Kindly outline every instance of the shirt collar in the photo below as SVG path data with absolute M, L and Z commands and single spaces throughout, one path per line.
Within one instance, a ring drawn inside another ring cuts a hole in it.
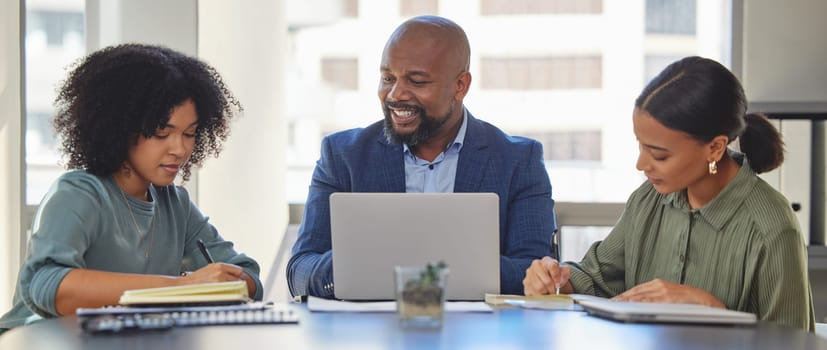
M 449 150 L 453 147 L 459 152 L 463 145 L 467 130 L 468 118 L 467 113 L 468 115 L 467 109 L 463 108 L 463 114 L 462 116 L 463 120 L 460 128 L 453 142 L 447 145 L 445 151 Z M 403 152 L 404 154 L 413 156 L 408 145 L 403 143 Z
M 736 175 L 713 200 L 703 207 L 696 211 L 717 230 L 721 230 L 726 223 L 735 215 L 752 190 L 757 180 L 756 173 L 751 169 L 745 156 L 741 153 L 730 150 L 727 153 L 742 166 Z M 667 194 L 663 200 L 663 204 L 670 204 L 674 207 L 690 211 L 687 195 L 685 190 Z

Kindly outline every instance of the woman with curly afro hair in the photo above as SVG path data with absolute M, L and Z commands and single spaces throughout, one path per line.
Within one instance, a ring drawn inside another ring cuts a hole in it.
M 134 44 L 104 48 L 82 59 L 63 83 L 56 101 L 58 111 L 54 121 L 57 132 L 62 138 L 62 150 L 68 157 L 67 167 L 71 170 L 56 180 L 40 204 L 33 226 L 27 258 L 20 270 L 12 309 L 0 319 L 0 329 L 8 329 L 44 317 L 72 315 L 78 307 L 97 307 L 116 304 L 124 290 L 226 281 L 245 280 L 250 297 L 259 300 L 263 293 L 257 261 L 235 251 L 232 243 L 223 239 L 190 199 L 186 189 L 173 184 L 178 174 L 187 181 L 193 165 L 200 166 L 207 155 L 217 156 L 229 132 L 229 121 L 242 109 L 216 71 L 201 61 L 164 47 Z M 214 263 L 199 251 L 198 241 L 204 241 Z

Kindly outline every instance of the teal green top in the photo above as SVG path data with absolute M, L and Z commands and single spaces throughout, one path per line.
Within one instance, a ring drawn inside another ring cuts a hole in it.
M 580 263 L 566 262 L 572 269 L 570 280 L 576 293 L 613 297 L 637 285 L 657 278 L 706 290 L 717 298 L 730 309 L 754 313 L 758 318 L 812 331 L 815 325 L 812 295 L 808 277 L 806 248 L 799 225 L 787 199 L 755 174 L 741 154 L 731 153 L 742 166 L 736 176 L 711 202 L 699 209 L 690 209 L 685 190 L 665 195 L 658 193 L 650 183 L 644 183 L 629 198 L 622 216 L 605 240 L 593 244 Z
M 256 300 L 262 299 L 263 291 L 259 276 L 259 265 L 252 259 L 235 251 L 231 242 L 225 241 L 192 202 L 184 188 L 172 185 L 163 187 L 149 186 L 150 202 L 140 200 L 124 195 L 111 176 L 99 177 L 83 171 L 76 170 L 65 173 L 54 183 L 40 204 L 34 222 L 26 260 L 20 268 L 12 309 L 0 319 L 0 331 L 27 323 L 45 317 L 56 317 L 55 295 L 60 282 L 70 270 L 79 268 L 126 273 L 153 274 L 176 276 L 185 271 L 193 271 L 208 264 L 195 243 L 199 239 L 203 240 L 215 261 L 239 265 L 256 283 Z

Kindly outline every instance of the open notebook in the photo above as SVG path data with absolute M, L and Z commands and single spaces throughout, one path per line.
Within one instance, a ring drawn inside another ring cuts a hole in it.
M 250 301 L 246 281 L 231 281 L 225 282 L 195 284 L 180 286 L 130 290 L 124 292 L 120 298 L 119 304 L 127 306 L 151 306 L 174 305 L 218 305 L 237 304 Z

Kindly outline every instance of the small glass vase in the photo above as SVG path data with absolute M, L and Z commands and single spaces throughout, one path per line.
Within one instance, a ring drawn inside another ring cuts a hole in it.
M 442 323 L 446 293 L 445 289 L 448 271 L 444 266 L 436 267 L 430 265 L 426 267 L 418 266 L 396 266 L 395 270 L 397 313 L 402 327 L 409 328 L 440 328 Z

